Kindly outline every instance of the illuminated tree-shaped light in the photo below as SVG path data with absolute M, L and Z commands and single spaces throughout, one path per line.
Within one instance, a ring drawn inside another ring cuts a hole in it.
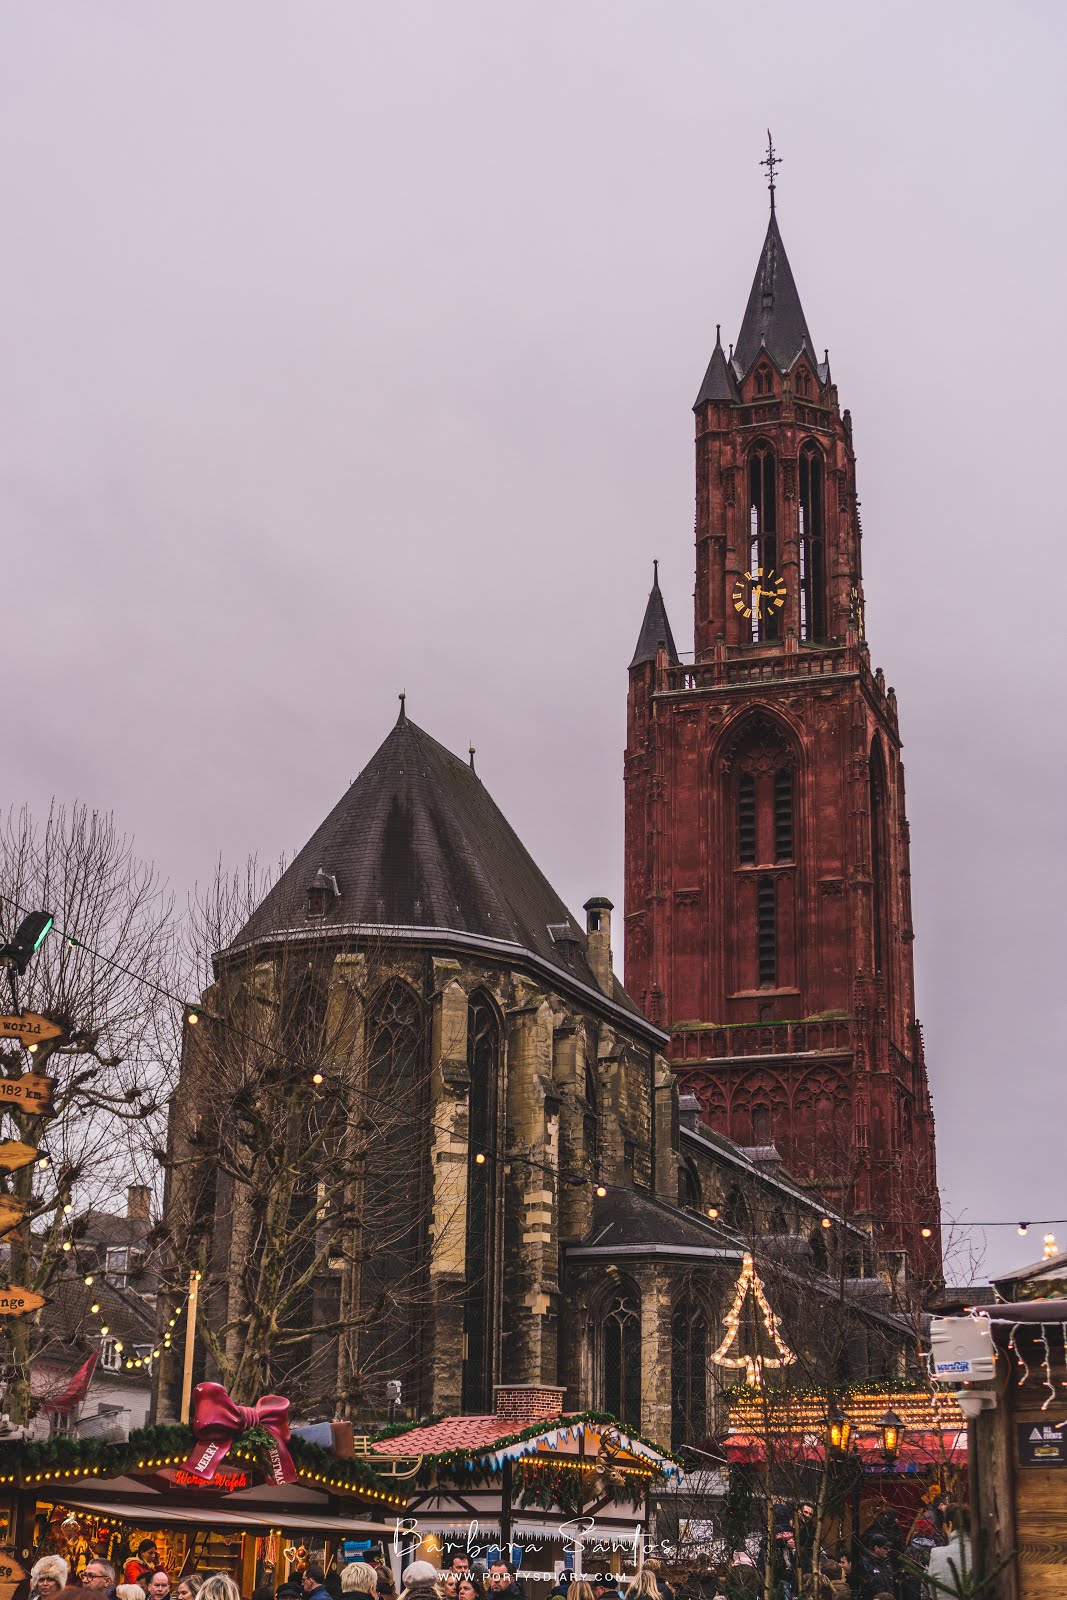
M 745 1369 L 746 1381 L 750 1386 L 759 1386 L 764 1370 L 778 1369 L 794 1363 L 797 1357 L 779 1333 L 777 1319 L 765 1294 L 762 1282 L 755 1269 L 752 1254 L 746 1253 L 743 1258 L 742 1272 L 737 1282 L 734 1302 L 723 1319 L 726 1333 L 721 1344 L 710 1359 L 722 1368 Z M 776 1354 L 761 1356 L 729 1352 L 738 1345 L 741 1317 L 746 1300 L 751 1294 L 758 1308 L 763 1326 Z

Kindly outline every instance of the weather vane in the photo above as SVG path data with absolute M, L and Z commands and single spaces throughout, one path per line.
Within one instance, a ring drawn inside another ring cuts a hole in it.
M 770 196 L 770 203 L 772 214 L 775 209 L 775 168 L 781 164 L 781 159 L 776 154 L 770 129 L 766 132 L 768 139 L 767 154 L 760 164 L 768 169 L 768 185 Z

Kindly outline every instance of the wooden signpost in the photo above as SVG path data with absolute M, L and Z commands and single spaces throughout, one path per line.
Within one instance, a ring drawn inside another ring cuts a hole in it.
M 36 1147 L 17 1140 L 0 1141 L 0 1169 L 13 1172 L 39 1159 L 41 1155 L 40 1150 Z
M 64 1030 L 49 1018 L 32 1012 L 23 1011 L 16 1014 L 0 1015 L 0 1037 L 12 1037 L 17 1038 L 28 1044 L 41 1042 L 60 1037 Z
M 0 1078 L 0 1104 L 16 1105 L 25 1112 L 44 1113 L 50 1110 L 54 1079 L 40 1074 L 28 1073 L 16 1078 Z
M 0 1238 L 5 1236 L 22 1222 L 27 1207 L 25 1202 L 7 1194 L 0 1194 Z
M 18 1586 L 27 1576 L 26 1572 L 10 1553 L 5 1551 L 0 1553 L 0 1600 L 11 1600 Z
M 0 1287 L 0 1316 L 19 1316 L 37 1310 L 46 1303 L 45 1297 L 31 1290 L 15 1285 Z

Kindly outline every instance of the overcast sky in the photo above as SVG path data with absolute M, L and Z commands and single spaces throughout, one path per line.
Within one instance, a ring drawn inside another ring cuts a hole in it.
M 269 860 L 298 848 L 388 732 L 402 687 L 413 719 L 458 752 L 475 743 L 479 773 L 572 909 L 596 892 L 622 900 L 622 764 L 626 677 L 656 555 L 678 645 L 692 648 L 692 406 L 715 336 L 735 337 L 767 222 L 761 159 L 768 122 L 780 151 L 779 219 L 812 333 L 853 413 L 863 511 L 868 637 L 899 698 L 912 830 L 917 968 L 947 1210 L 973 1218 L 1065 1217 L 1064 705 L 1064 7 L 1060 5 L 535 3 L 49 3 L 25 0 L 0 14 L 0 510 L 7 553 L 4 624 L 6 798 L 44 808 L 52 794 L 113 810 L 180 892 L 252 851 Z M 987 1269 L 1040 1255 L 1040 1237 L 990 1234 Z

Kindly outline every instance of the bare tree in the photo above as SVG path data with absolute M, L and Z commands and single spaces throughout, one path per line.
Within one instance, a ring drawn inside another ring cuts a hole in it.
M 417 1375 L 429 1300 L 429 1038 L 419 962 L 374 939 L 345 942 L 323 922 L 282 935 L 254 931 L 267 880 L 253 865 L 230 879 L 221 874 L 195 907 L 190 927 L 203 987 L 201 1006 L 187 1013 L 181 1080 L 167 1151 L 172 1293 L 179 1296 L 191 1269 L 203 1273 L 198 1332 L 213 1365 L 236 1402 L 249 1403 L 268 1388 L 281 1387 L 307 1414 L 322 1406 L 334 1414 L 383 1409 L 384 1380 Z M 438 1240 L 450 1219 L 438 1216 L 433 1235 Z
M 172 1004 L 166 997 L 173 975 L 172 905 L 154 867 L 135 855 L 131 841 L 117 831 L 113 818 L 78 804 L 69 809 L 54 805 L 41 825 L 25 810 L 9 813 L 0 832 L 0 915 L 10 931 L 29 909 L 45 909 L 54 915 L 57 929 L 43 944 L 17 989 L 20 1005 L 51 1018 L 63 1031 L 30 1052 L 19 1042 L 0 1045 L 0 1072 L 10 1080 L 30 1069 L 54 1079 L 51 1117 L 4 1105 L 21 1142 L 48 1153 L 14 1172 L 0 1172 L 0 1190 L 25 1208 L 22 1222 L 8 1237 L 10 1281 L 46 1296 L 57 1274 L 78 1262 L 75 1205 L 101 1206 L 132 1182 L 153 1182 L 152 1143 L 157 1142 L 177 1053 Z M 34 1358 L 48 1351 L 39 1316 L 4 1318 L 0 1333 L 6 1347 L 6 1408 L 14 1424 L 24 1423 L 31 1413 L 31 1369 Z

